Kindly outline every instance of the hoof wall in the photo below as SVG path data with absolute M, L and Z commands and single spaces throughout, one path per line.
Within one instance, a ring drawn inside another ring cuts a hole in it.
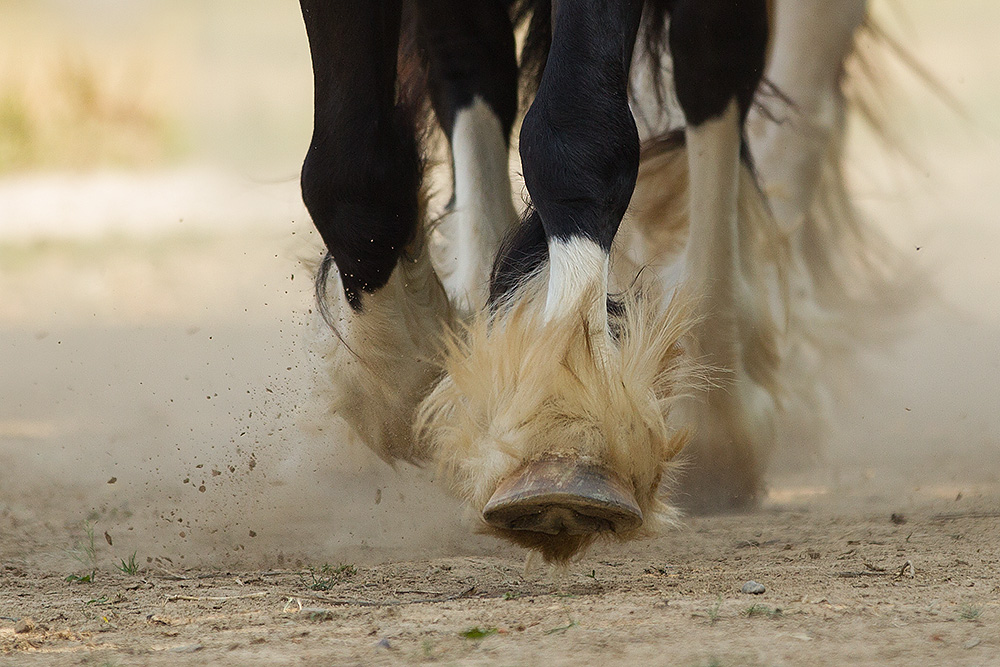
M 643 518 L 632 491 L 620 478 L 603 467 L 567 458 L 551 458 L 531 462 L 502 482 L 484 508 L 482 517 L 491 527 L 506 531 L 520 531 L 553 536 L 585 536 L 604 532 L 625 533 L 634 530 L 642 524 Z

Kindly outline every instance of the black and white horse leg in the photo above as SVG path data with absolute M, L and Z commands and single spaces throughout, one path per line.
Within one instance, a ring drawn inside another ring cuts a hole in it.
M 549 321 L 570 313 L 586 315 L 595 333 L 607 333 L 606 299 L 610 248 L 634 189 L 639 161 L 638 133 L 627 100 L 628 72 L 642 6 L 639 0 L 608 4 L 587 0 L 563 0 L 557 4 L 553 22 L 553 41 L 537 95 L 521 126 L 520 149 L 524 178 L 537 218 L 528 222 L 528 227 L 540 225 L 545 235 L 549 265 L 545 315 Z
M 396 69 L 401 10 L 400 0 L 357 2 L 350 0 L 301 0 L 313 63 L 315 91 L 314 134 L 302 171 L 303 199 L 329 253 L 317 280 L 317 296 L 334 332 L 326 358 L 333 387 L 332 410 L 347 421 L 368 446 L 386 460 L 421 458 L 412 446 L 413 411 L 436 377 L 435 342 L 448 308 L 444 293 L 430 265 L 419 219 L 420 164 L 410 112 L 396 103 Z M 339 285 L 326 287 L 331 259 L 336 268 Z
M 418 0 L 421 39 L 427 53 L 431 99 L 438 119 L 449 140 L 453 167 L 453 198 L 439 226 L 446 240 L 442 260 L 442 280 L 451 298 L 462 310 L 474 312 L 482 309 L 487 299 L 490 270 L 501 240 L 517 221 L 512 201 L 509 168 L 509 140 L 517 109 L 518 75 L 513 30 L 505 3 L 500 0 Z
M 628 71 L 643 1 L 562 0 L 556 5 L 552 44 L 534 103 L 523 121 L 520 137 L 522 168 L 534 210 L 498 259 L 491 289 L 493 312 L 470 329 L 467 343 L 447 360 L 448 375 L 425 402 L 421 420 L 459 489 L 492 532 L 541 552 L 547 559 L 566 560 L 603 532 L 625 539 L 669 516 L 656 494 L 664 469 L 681 444 L 666 427 L 662 407 L 670 390 L 664 369 L 677 362 L 677 327 L 664 322 L 660 306 L 624 308 L 621 326 L 609 331 L 607 294 L 610 248 L 635 186 L 639 160 L 638 134 L 627 100 Z
M 679 0 L 673 9 L 669 34 L 677 95 L 687 121 L 686 138 L 690 177 L 690 230 L 684 257 L 691 292 L 700 299 L 697 321 L 691 338 L 694 357 L 719 372 L 713 384 L 683 406 L 679 417 L 696 428 L 689 450 L 692 461 L 685 479 L 688 491 L 704 505 L 724 508 L 749 502 L 760 493 L 763 454 L 773 441 L 774 396 L 759 382 L 773 360 L 754 358 L 762 350 L 773 349 L 774 340 L 762 342 L 753 338 L 773 336 L 767 314 L 753 311 L 762 302 L 743 278 L 740 237 L 752 233 L 738 214 L 743 124 L 764 68 L 768 29 L 766 0 Z

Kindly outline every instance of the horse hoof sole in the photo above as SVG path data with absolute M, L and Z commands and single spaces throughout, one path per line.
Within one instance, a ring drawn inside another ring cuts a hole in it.
M 604 532 L 623 533 L 636 529 L 642 524 L 643 516 L 630 487 L 605 467 L 568 458 L 548 458 L 530 462 L 509 477 L 502 481 L 484 508 L 482 515 L 486 523 L 495 528 L 513 531 L 524 531 L 549 535 L 587 535 Z

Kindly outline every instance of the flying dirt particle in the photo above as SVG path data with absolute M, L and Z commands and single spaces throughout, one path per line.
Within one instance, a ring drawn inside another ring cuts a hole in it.
M 892 513 L 890 517 L 891 522 L 896 525 L 900 525 L 905 524 L 907 520 L 903 514 L 899 513 Z
M 375 499 L 375 505 L 379 505 L 381 503 L 382 495 L 382 491 L 380 488 L 376 490 Z
M 190 483 L 190 478 L 188 477 L 186 477 L 183 481 L 184 484 L 186 484 Z
M 195 466 L 197 468 L 195 469 L 200 469 L 204 467 L 204 464 L 199 464 Z
M 215 469 L 211 469 L 211 475 L 214 477 L 219 476 L 223 473 L 220 471 Z
M 110 484 L 115 484 L 117 481 L 117 477 L 111 477 L 108 481 L 107 483 Z
M 112 538 L 111 537 L 109 533 L 110 532 L 105 531 L 104 534 L 105 539 L 109 546 L 113 546 Z
M 185 531 L 181 531 L 178 533 L 181 538 L 186 538 L 186 533 Z
M 257 536 L 257 533 L 253 530 L 249 530 L 249 536 L 252 538 Z
M 199 492 L 200 492 L 204 493 L 206 490 L 206 486 L 203 484 L 198 487 Z

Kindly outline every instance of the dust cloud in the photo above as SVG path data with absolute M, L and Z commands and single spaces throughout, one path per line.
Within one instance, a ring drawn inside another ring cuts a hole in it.
M 23 301 L 0 330 L 4 382 L 0 391 L 0 463 L 5 471 L 0 499 L 9 523 L 93 524 L 99 535 L 108 532 L 115 557 L 132 553 L 159 559 L 163 567 L 234 561 L 301 562 L 303 558 L 352 560 L 454 550 L 465 538 L 457 505 L 430 481 L 434 471 L 391 470 L 346 436 L 315 401 L 315 370 L 308 362 L 307 347 L 311 339 L 309 274 L 281 251 L 281 239 L 244 237 L 205 240 L 157 239 L 159 252 L 184 258 L 185 269 L 198 276 L 201 262 L 214 264 L 215 278 L 181 286 L 182 294 L 171 294 L 156 277 L 115 270 L 129 259 L 96 245 L 97 266 L 56 272 L 44 269 L 46 255 L 86 252 L 78 247 L 30 251 L 37 257 L 16 273 L 32 273 L 30 301 L 39 312 L 30 312 Z M 140 282 L 144 294 L 131 295 L 138 303 L 175 300 L 174 306 L 119 316 L 114 306 L 101 315 L 59 314 L 60 305 L 92 280 L 90 301 L 113 300 L 136 286 L 113 284 L 120 279 Z M 218 289 L 234 300 L 223 308 L 200 296 Z M 241 295 L 258 306 L 240 309 Z M 226 254 L 227 243 L 243 250 Z

